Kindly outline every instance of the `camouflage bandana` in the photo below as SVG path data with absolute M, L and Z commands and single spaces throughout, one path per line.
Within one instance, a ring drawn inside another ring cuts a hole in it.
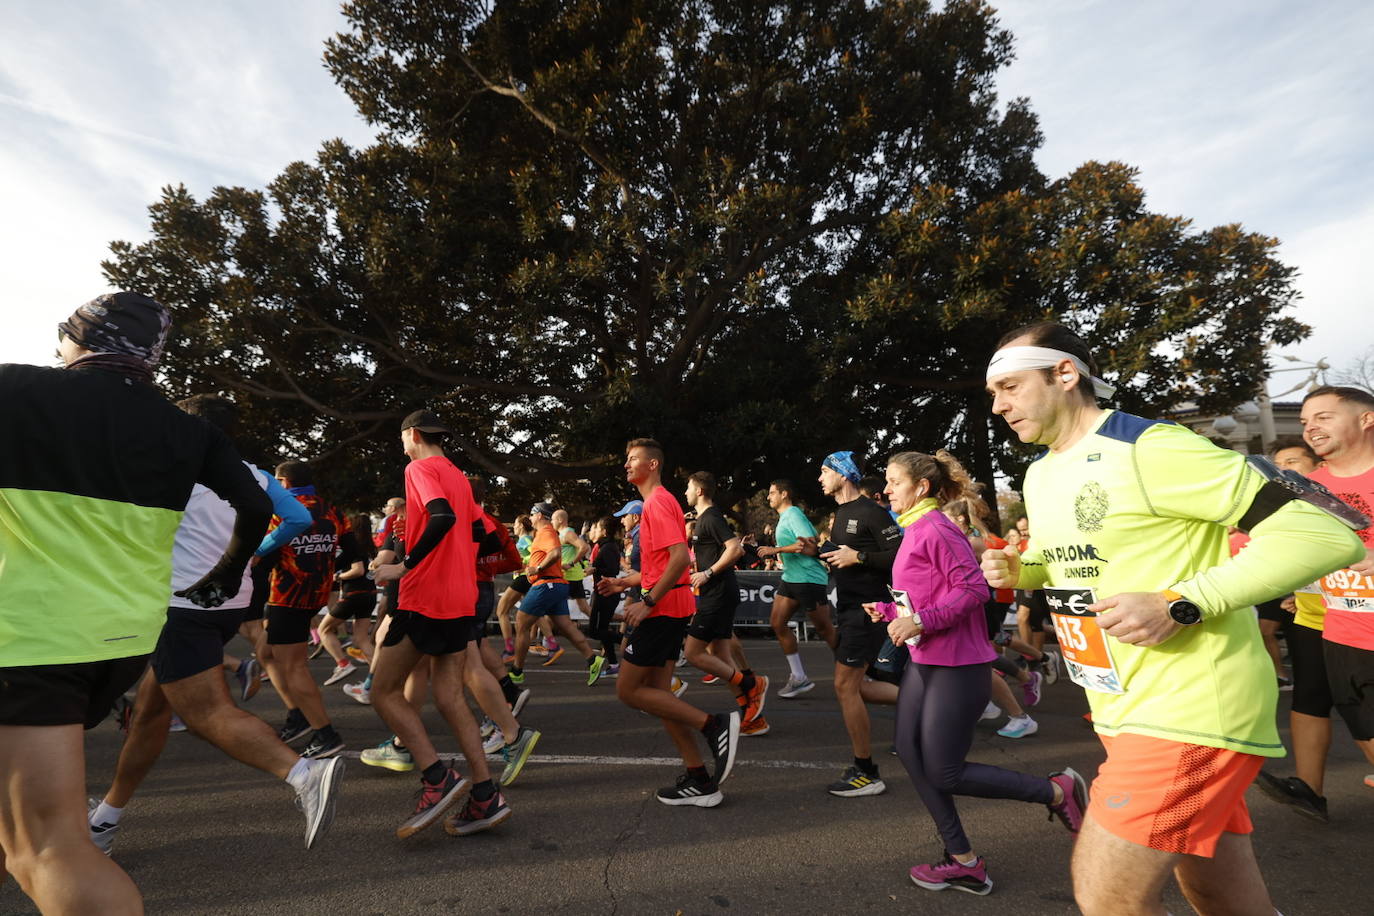
M 162 356 L 171 322 L 169 311 L 155 300 L 134 292 L 119 292 L 100 296 L 79 307 L 68 320 L 59 324 L 59 331 L 93 353 L 72 363 L 69 368 L 109 368 L 148 381 L 153 379 L 153 370 Z

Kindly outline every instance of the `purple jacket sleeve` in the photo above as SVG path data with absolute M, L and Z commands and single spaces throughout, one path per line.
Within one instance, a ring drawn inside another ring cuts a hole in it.
M 882 615 L 885 620 L 891 621 L 897 618 L 897 609 L 895 604 L 891 602 L 875 602 L 875 609 Z
M 922 526 L 923 553 L 929 562 L 928 574 L 934 578 L 935 605 L 918 609 L 924 631 L 934 633 L 949 629 L 968 615 L 981 613 L 990 594 L 980 568 L 966 537 L 951 526 L 932 524 Z

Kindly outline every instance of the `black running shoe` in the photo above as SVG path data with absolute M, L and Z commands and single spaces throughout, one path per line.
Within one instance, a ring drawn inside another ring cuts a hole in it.
M 718 785 L 724 782 L 732 770 L 740 735 L 741 712 L 738 710 L 728 713 L 713 714 L 709 730 L 705 735 L 711 752 L 713 763 L 712 779 Z
M 699 781 L 693 779 L 690 773 L 683 773 L 674 786 L 659 789 L 656 794 L 657 800 L 666 805 L 681 806 L 715 807 L 721 803 L 723 796 L 717 783 L 709 779 Z
M 307 721 L 303 719 L 297 720 L 289 718 L 279 730 L 278 737 L 283 743 L 292 744 L 312 734 L 313 730 Z
M 1290 806 L 1299 813 L 1323 823 L 1328 822 L 1327 803 L 1325 798 L 1316 794 L 1306 782 L 1297 777 L 1279 778 L 1262 769 L 1258 774 L 1255 783 L 1271 799 Z
M 322 737 L 320 733 L 316 732 L 312 740 L 301 753 L 301 757 L 313 759 L 326 759 L 335 756 L 345 749 L 345 744 L 336 733 L 328 738 Z

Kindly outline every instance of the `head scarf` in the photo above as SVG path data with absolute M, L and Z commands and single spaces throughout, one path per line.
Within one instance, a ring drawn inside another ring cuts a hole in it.
M 1012 346 L 998 350 L 993 356 L 987 368 L 986 379 L 990 380 L 995 376 L 1022 370 L 1054 368 L 1061 361 L 1066 359 L 1073 363 L 1083 377 L 1090 380 L 1096 397 L 1107 400 L 1116 394 L 1116 388 L 1100 378 L 1093 376 L 1086 364 L 1079 358 L 1067 352 L 1051 348 L 1031 346 Z
M 71 363 L 69 368 L 101 368 L 110 369 L 149 382 L 153 380 L 153 371 L 162 355 L 171 323 L 170 313 L 164 306 L 152 299 L 137 293 L 124 291 L 102 295 L 79 307 L 70 318 L 59 324 L 60 332 L 91 353 Z
M 829 468 L 844 477 L 851 482 L 857 484 L 862 476 L 854 459 L 852 451 L 838 451 L 829 455 L 824 459 L 823 466 Z

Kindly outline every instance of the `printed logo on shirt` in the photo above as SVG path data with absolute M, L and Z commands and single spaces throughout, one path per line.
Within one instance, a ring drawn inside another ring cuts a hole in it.
M 1071 566 L 1066 565 L 1056 572 L 1066 578 L 1095 579 L 1101 575 L 1101 567 L 1089 563 L 1108 563 L 1108 559 L 1102 556 L 1094 544 L 1072 544 L 1065 546 L 1053 546 L 1041 548 L 1041 554 L 1045 564 L 1084 564 Z
M 1101 460 L 1101 453 L 1092 453 L 1087 456 L 1087 462 L 1097 462 Z
M 850 534 L 857 534 L 858 530 L 858 519 L 848 519 L 846 523 L 846 532 Z
M 1104 520 L 1109 510 L 1109 501 L 1107 492 L 1098 481 L 1087 481 L 1075 499 L 1074 510 L 1077 527 L 1082 531 L 1090 533 L 1102 530 Z

